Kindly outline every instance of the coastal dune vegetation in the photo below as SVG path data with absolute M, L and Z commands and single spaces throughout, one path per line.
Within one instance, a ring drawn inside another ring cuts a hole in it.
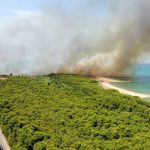
M 7 80 L 0 80 L 0 125 L 12 149 L 13 150 L 62 150 L 60 149 L 69 150 L 114 150 L 135 149 L 139 150 L 150 148 L 150 103 L 147 102 L 137 97 L 135 97 L 124 95 L 115 90 L 109 89 L 104 89 L 94 80 L 88 77 L 76 75 L 56 74 L 51 74 L 46 76 L 30 77 L 7 77 Z

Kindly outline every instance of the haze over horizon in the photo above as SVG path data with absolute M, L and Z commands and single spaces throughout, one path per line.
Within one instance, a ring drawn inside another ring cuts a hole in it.
M 67 0 L 64 1 L 56 0 L 45 1 L 41 0 L 8 0 L 4 1 L 0 0 L 0 17 L 1 21 L 0 26 L 0 74 L 13 72 L 16 73 L 42 74 L 54 72 L 61 72 L 96 75 L 117 75 L 122 73 L 129 65 L 138 62 L 150 63 L 149 48 L 149 29 L 150 21 L 148 18 L 148 14 L 150 6 L 149 2 L 137 0 L 122 2 L 116 0 L 112 2 L 103 0 L 75 0 L 71 1 Z

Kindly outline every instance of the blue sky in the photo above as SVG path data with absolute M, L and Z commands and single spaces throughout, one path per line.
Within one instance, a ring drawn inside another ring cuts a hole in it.
M 85 9 L 84 7 L 86 7 L 85 2 L 88 0 L 0 0 L 0 16 L 3 16 L 12 15 L 14 11 L 19 10 L 28 10 L 33 11 L 38 10 L 42 7 L 46 7 L 47 3 L 48 4 L 50 8 L 51 5 L 52 7 L 56 5 L 61 8 L 65 7 L 63 8 L 70 10 L 68 11 L 75 9 L 81 8 L 79 7 L 84 6 L 80 9 Z M 100 6 L 101 10 L 104 8 L 104 0 L 100 0 L 102 5 Z M 98 1 L 97 0 L 93 0 L 91 3 L 92 6 L 92 3 L 95 6 L 94 4 Z M 100 11 L 101 14 L 104 11 Z
M 37 10 L 41 7 L 42 3 L 46 0 L 0 0 L 0 16 L 5 16 L 13 14 L 13 11 L 18 10 L 34 10 L 32 11 Z

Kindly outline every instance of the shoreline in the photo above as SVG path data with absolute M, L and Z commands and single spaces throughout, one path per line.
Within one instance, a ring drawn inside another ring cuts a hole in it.
M 108 78 L 100 77 L 96 77 L 96 79 L 100 84 L 100 86 L 101 84 L 103 88 L 108 89 L 114 89 L 119 91 L 120 93 L 132 96 L 137 96 L 144 99 L 150 98 L 150 95 L 148 95 L 144 94 L 131 91 L 121 88 L 117 87 L 116 86 L 111 84 L 111 83 L 120 82 L 132 82 L 130 81 L 124 81 Z

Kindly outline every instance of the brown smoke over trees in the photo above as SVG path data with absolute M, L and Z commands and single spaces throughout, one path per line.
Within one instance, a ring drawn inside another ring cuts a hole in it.
M 15 16 L 6 19 L 1 21 L 0 28 L 0 74 L 12 72 L 16 74 L 20 73 L 39 74 L 44 74 L 54 72 L 72 73 L 90 75 L 102 75 L 109 76 L 120 75 L 131 65 L 137 62 L 149 52 L 150 48 L 150 19 L 149 15 L 150 11 L 150 2 L 146 0 L 128 0 L 124 1 L 116 0 L 112 1 L 106 0 L 95 0 L 71 1 L 67 0 L 64 2 L 57 0 L 57 2 L 50 1 L 46 9 L 42 9 L 38 12 L 24 11 L 18 11 Z

